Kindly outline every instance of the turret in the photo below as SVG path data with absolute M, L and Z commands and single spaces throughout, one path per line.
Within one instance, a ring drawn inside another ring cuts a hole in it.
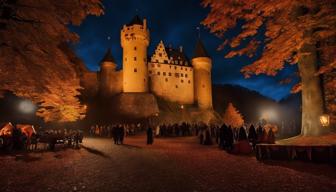
M 194 96 L 199 108 L 202 109 L 212 109 L 212 90 L 211 75 L 212 61 L 204 47 L 203 43 L 199 40 L 198 39 L 194 53 L 193 59 L 192 60 L 192 64 L 194 68 Z
M 147 58 L 147 48 L 149 44 L 150 39 L 149 35 L 149 31 L 147 28 L 147 24 L 145 19 L 141 20 L 138 16 L 135 16 L 132 21 L 128 25 L 124 25 L 121 31 L 121 45 L 123 49 L 123 92 L 148 92 L 148 81 Z
M 116 72 L 116 64 L 114 59 L 111 53 L 111 49 L 108 49 L 104 57 L 103 58 L 100 63 L 99 80 L 99 91 L 101 95 L 106 97 L 111 96 L 117 91 L 113 90 L 115 89 L 113 82 L 114 73 Z

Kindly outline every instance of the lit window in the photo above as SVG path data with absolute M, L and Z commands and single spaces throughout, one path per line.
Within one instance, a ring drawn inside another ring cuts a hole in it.
M 137 68 L 134 68 L 134 72 L 137 72 Z

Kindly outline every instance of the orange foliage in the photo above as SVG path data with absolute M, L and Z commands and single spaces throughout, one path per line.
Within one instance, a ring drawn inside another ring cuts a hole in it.
M 238 128 L 244 125 L 244 120 L 242 116 L 239 112 L 233 105 L 232 103 L 229 103 L 227 108 L 223 116 L 223 121 L 226 125 L 230 125 L 233 128 Z
M 4 90 L 8 90 L 19 96 L 31 99 L 34 103 L 41 103 L 41 107 L 36 114 L 48 121 L 74 121 L 82 117 L 85 111 L 83 107 L 76 96 L 79 95 L 80 84 L 78 68 L 74 62 L 70 61 L 60 44 L 74 42 L 78 40 L 78 35 L 68 30 L 68 25 L 79 25 L 87 15 L 99 15 L 103 13 L 101 0 L 79 0 L 75 1 L 63 0 L 52 1 L 48 0 L 2 0 L 0 3 L 0 69 L 1 73 L 0 82 L 0 94 Z
M 253 56 L 254 53 L 261 44 L 255 40 L 258 30 L 265 26 L 265 38 L 263 43 L 265 46 L 261 56 L 253 63 L 242 68 L 241 71 L 247 78 L 253 75 L 264 74 L 274 76 L 285 67 L 285 63 L 294 64 L 298 63 L 299 54 L 303 45 L 308 44 L 312 44 L 316 45 L 321 65 L 317 75 L 323 74 L 323 84 L 326 108 L 331 116 L 332 121 L 336 122 L 336 111 L 335 107 L 336 93 L 335 71 L 336 67 L 336 0 L 231 0 L 202 0 L 202 6 L 211 8 L 209 14 L 201 23 L 209 28 L 211 32 L 224 39 L 224 43 L 220 45 L 219 49 L 223 49 L 226 45 L 234 49 L 225 56 L 229 58 L 242 55 Z M 243 21 L 241 32 L 230 39 L 224 37 L 225 32 L 238 26 L 238 21 Z M 292 92 L 296 93 L 301 90 L 301 84 L 298 84 L 293 87 Z M 243 41 L 250 41 L 244 48 L 240 46 Z
M 203 0 L 203 7 L 210 7 L 210 12 L 206 18 L 202 23 L 211 30 L 209 31 L 222 38 L 225 32 L 237 26 L 237 21 L 244 20 L 241 33 L 231 39 L 227 43 L 233 48 L 238 47 L 242 41 L 252 37 L 252 42 L 257 42 L 254 38 L 260 28 L 264 25 L 266 28 L 265 37 L 265 48 L 260 58 L 250 65 L 244 67 L 241 71 L 248 77 L 254 74 L 265 74 L 274 76 L 278 71 L 283 69 L 286 62 L 292 64 L 297 63 L 298 59 L 297 53 L 303 43 L 310 42 L 314 42 L 336 36 L 336 0 L 322 0 L 318 1 L 314 0 L 276 0 L 272 1 L 266 0 L 225 0 L 221 1 L 215 0 Z M 240 49 L 229 52 L 227 57 L 232 57 L 238 55 L 252 55 L 251 50 L 245 47 Z M 258 44 L 253 43 L 253 52 Z M 247 47 L 252 46 L 249 43 Z

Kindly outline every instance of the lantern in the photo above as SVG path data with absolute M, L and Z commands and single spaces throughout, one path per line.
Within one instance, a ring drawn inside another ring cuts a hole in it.
M 320 116 L 320 122 L 323 127 L 328 127 L 330 122 L 330 116 L 326 114 L 324 114 Z

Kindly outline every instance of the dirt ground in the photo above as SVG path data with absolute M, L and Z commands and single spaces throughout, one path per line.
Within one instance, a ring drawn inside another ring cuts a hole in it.
M 143 192 L 172 191 L 176 192 L 235 191 L 292 191 L 333 191 L 336 187 L 336 168 L 330 165 L 315 164 L 300 162 L 272 161 L 260 162 L 256 160 L 254 156 L 244 156 L 232 155 L 218 149 L 216 145 L 210 146 L 199 145 L 196 137 L 155 139 L 153 146 L 145 145 L 145 135 L 126 137 L 124 145 L 114 145 L 111 139 L 99 138 L 85 138 L 81 149 L 65 149 L 61 147 L 55 152 L 42 152 L 20 153 L 0 156 L 0 192 L 6 192 L 69 191 L 139 191 Z

